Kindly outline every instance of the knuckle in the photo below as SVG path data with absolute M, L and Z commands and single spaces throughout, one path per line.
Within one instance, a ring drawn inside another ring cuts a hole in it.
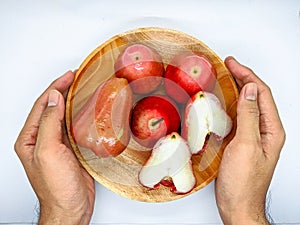
M 252 78 L 254 74 L 254 73 L 247 71 L 246 72 L 245 71 L 243 75 L 242 73 L 243 81 L 243 83 L 246 84 L 250 82 L 252 82 L 253 79 Z
M 43 112 L 47 106 L 47 102 L 44 94 L 40 96 L 35 100 L 33 108 L 37 109 L 35 110 L 38 111 Z
M 270 86 L 265 83 L 264 82 L 264 87 L 266 91 L 271 93 L 271 90 Z
M 37 160 L 39 162 L 46 162 L 49 157 L 50 154 L 49 153 L 50 146 L 51 146 L 47 140 L 40 142 L 36 147 L 34 155 L 35 160 Z
M 286 133 L 284 129 L 283 128 L 282 135 L 282 142 L 285 143 L 286 137 Z
M 33 125 L 30 127 L 29 127 L 27 131 L 22 131 L 18 137 L 15 143 L 14 144 L 14 149 L 18 156 L 22 155 L 24 150 L 31 146 L 32 146 L 36 143 L 36 139 L 37 137 L 35 132 L 37 129 L 38 128 Z
M 254 71 L 248 67 L 245 66 L 245 70 L 246 69 L 243 73 L 243 76 L 246 77 L 250 77 L 254 75 L 255 75 Z
M 259 112 L 258 108 L 256 104 L 252 104 L 247 108 L 247 112 L 250 114 L 251 114 L 256 117 L 259 117 Z
M 262 93 L 260 94 L 264 94 L 265 93 L 269 95 L 272 95 L 272 90 L 271 89 L 267 84 L 263 83 L 263 85 L 260 92 Z
M 27 133 L 22 133 L 24 134 L 20 134 L 20 135 L 17 139 L 14 145 L 14 149 L 16 153 L 17 151 L 17 153 L 21 151 L 23 150 L 21 149 L 25 148 L 23 147 L 31 143 L 32 142 L 31 140 L 31 136 L 29 136 L 29 138 Z
M 43 111 L 45 112 L 41 115 L 41 119 L 40 120 L 44 122 L 48 120 L 50 116 L 50 113 L 48 109 L 47 111 Z
M 18 138 L 14 144 L 14 148 L 15 152 L 19 155 L 19 153 L 21 148 L 21 144 L 20 141 L 21 143 L 20 138 L 19 136 Z
M 46 122 L 52 118 L 55 113 L 53 109 L 49 108 L 47 109 L 42 113 L 41 118 L 41 122 Z
M 47 148 L 44 146 L 39 147 L 44 149 L 43 150 L 42 152 L 41 149 L 38 149 L 35 154 L 35 159 L 36 161 L 42 163 L 40 164 L 44 164 L 44 162 L 47 162 L 49 157 L 48 158 Z
M 253 70 L 245 66 L 245 70 L 243 70 L 242 75 L 243 79 L 243 83 L 245 84 L 251 82 L 253 82 L 253 78 L 256 77 L 257 77 Z
M 244 114 L 244 113 L 249 114 L 254 117 L 259 117 L 260 115 L 260 113 L 256 102 L 247 102 L 245 106 L 244 104 L 244 107 L 238 107 L 238 116 L 240 116 Z
M 280 146 L 282 147 L 284 145 L 286 138 L 286 133 L 284 129 L 283 128 L 279 130 L 281 131 L 277 134 L 276 140 L 277 138 L 278 141 Z

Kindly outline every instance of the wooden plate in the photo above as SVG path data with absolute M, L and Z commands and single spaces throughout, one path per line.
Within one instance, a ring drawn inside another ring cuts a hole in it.
M 69 138 L 74 151 L 79 160 L 84 167 L 91 175 L 97 181 L 107 188 L 120 195 L 135 200 L 151 202 L 163 202 L 178 199 L 186 196 L 199 190 L 216 178 L 223 151 L 225 147 L 234 135 L 236 127 L 236 108 L 238 93 L 234 80 L 222 61 L 216 54 L 200 41 L 184 33 L 174 30 L 159 28 L 140 28 L 113 37 L 94 50 L 84 61 L 78 70 L 75 79 L 68 93 L 66 109 L 66 121 Z M 101 83 L 114 75 L 114 63 L 119 54 L 127 45 L 134 43 L 143 43 L 157 50 L 163 58 L 164 63 L 168 63 L 173 56 L 182 51 L 187 50 L 201 52 L 209 58 L 217 72 L 217 84 L 214 90 L 214 94 L 219 98 L 227 112 L 233 120 L 234 124 L 232 132 L 222 141 L 216 141 L 212 136 L 209 140 L 208 149 L 201 155 L 192 156 L 193 168 L 197 181 L 195 188 L 189 193 L 184 195 L 180 195 L 170 192 L 168 188 L 161 185 L 159 189 L 155 190 L 149 190 L 138 183 L 138 174 L 142 166 L 150 155 L 150 151 L 137 151 L 134 146 L 129 145 L 123 153 L 116 157 L 104 158 L 99 158 L 90 150 L 78 146 L 71 134 L 73 116 L 74 116 Z

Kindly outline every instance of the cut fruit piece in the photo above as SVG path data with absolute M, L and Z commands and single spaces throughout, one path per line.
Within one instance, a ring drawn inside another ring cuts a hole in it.
M 182 135 L 187 141 L 191 151 L 193 155 L 199 153 L 205 149 L 207 136 L 212 133 L 216 136 L 218 140 L 221 140 L 227 136 L 230 132 L 232 128 L 232 121 L 223 108 L 218 98 L 213 94 L 208 92 L 204 92 L 200 91 L 191 98 L 187 104 L 185 109 L 184 118 L 184 122 L 183 126 Z
M 142 185 L 151 189 L 156 189 L 161 184 L 171 188 L 170 190 L 175 193 L 180 194 L 184 194 L 190 192 L 196 184 L 196 180 L 193 172 L 191 158 L 191 153 L 188 144 L 178 133 L 174 132 L 158 140 L 153 149 L 151 155 L 146 163 L 142 168 L 139 174 L 139 180 Z

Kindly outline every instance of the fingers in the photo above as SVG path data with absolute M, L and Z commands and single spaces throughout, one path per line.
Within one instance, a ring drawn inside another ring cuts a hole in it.
M 267 88 L 267 86 L 260 78 L 256 76 L 252 70 L 236 61 L 233 57 L 230 56 L 225 59 L 225 63 L 228 68 L 232 74 L 235 78 L 239 86 L 240 87 L 241 87 L 247 83 L 251 82 L 255 82 L 258 86 L 259 91 L 261 89 Z
M 40 117 L 47 105 L 48 97 L 49 91 L 54 89 L 60 92 L 65 92 L 72 82 L 74 78 L 74 75 L 70 70 L 63 75 L 54 81 L 44 92 L 38 99 L 35 103 L 28 117 L 22 130 L 22 132 L 27 132 L 30 128 L 34 127 L 38 128 Z M 30 132 L 34 133 L 34 131 L 37 132 L 37 129 L 34 129 Z
M 260 135 L 264 143 L 267 143 L 266 148 L 264 148 L 265 153 L 274 153 L 274 152 L 278 155 L 282 147 L 284 140 L 285 135 L 283 127 L 270 89 L 262 80 L 255 75 L 253 71 L 237 62 L 233 57 L 227 57 L 225 60 L 225 64 L 231 72 L 241 89 L 245 86 L 250 83 L 255 83 L 257 86 L 257 101 L 259 112 L 259 123 Z
M 54 89 L 60 92 L 66 92 L 66 91 L 74 79 L 74 75 L 70 70 L 63 75 L 54 81 L 45 91 L 38 99 L 35 103 L 16 141 L 15 146 L 15 150 L 22 162 L 30 159 L 35 145 L 40 122 L 41 116 L 46 107 L 47 108 L 49 91 Z
M 273 121 L 279 120 L 278 119 L 278 115 L 276 106 L 270 90 L 268 86 L 260 79 L 255 75 L 253 71 L 237 62 L 233 57 L 228 57 L 224 60 L 227 67 L 228 67 L 232 74 L 235 78 L 237 82 L 241 89 L 245 84 L 252 82 L 257 84 L 258 94 L 259 104 L 259 108 L 261 112 L 261 114 L 269 113 L 273 114 L 271 116 Z
M 70 70 L 63 75 L 54 81 L 44 92 L 38 99 L 35 103 L 28 117 L 24 127 L 25 129 L 33 124 L 38 124 L 42 113 L 46 107 L 48 98 L 49 91 L 54 89 L 62 93 L 66 91 L 71 84 L 74 78 L 74 75 Z
M 239 140 L 246 144 L 255 144 L 260 142 L 259 114 L 260 115 L 257 102 L 257 87 L 256 83 L 248 83 L 242 88 L 237 108 L 237 125 L 238 123 L 236 134 L 239 138 Z
M 258 101 L 260 112 L 263 115 L 267 115 L 268 117 L 267 119 L 272 121 L 274 123 L 278 123 L 279 119 L 279 117 L 277 109 L 272 95 L 270 90 L 268 86 L 253 73 L 253 71 L 246 67 L 242 65 L 233 58 L 232 57 L 228 57 L 225 61 L 226 65 L 229 69 L 234 77 L 235 77 L 238 84 L 241 88 L 246 84 L 252 82 L 257 84 L 258 92 Z
M 35 154 L 38 154 L 38 151 L 44 148 L 40 146 L 57 146 L 62 143 L 62 130 L 64 115 L 65 108 L 64 99 L 63 95 L 57 90 L 50 90 L 49 93 L 47 106 L 41 116 L 40 124 L 37 139 L 37 146 Z

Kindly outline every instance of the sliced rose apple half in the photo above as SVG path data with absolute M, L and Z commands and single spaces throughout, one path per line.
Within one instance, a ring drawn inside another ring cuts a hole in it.
M 232 121 L 223 108 L 218 98 L 214 94 L 207 92 L 200 91 L 192 97 L 187 104 L 185 109 L 184 118 L 184 122 L 183 126 L 182 135 L 188 143 L 192 154 L 197 154 L 205 150 L 206 146 L 206 142 L 208 135 L 213 134 L 218 140 L 222 140 L 224 138 L 228 135 L 232 128 Z
M 142 168 L 139 174 L 139 180 L 142 185 L 151 189 L 157 189 L 160 184 L 170 187 L 172 192 L 179 194 L 184 194 L 190 192 L 196 184 L 196 180 L 192 170 L 191 153 L 189 149 L 188 144 L 178 133 L 174 132 L 158 140 L 153 149 L 151 155 L 148 160 Z

